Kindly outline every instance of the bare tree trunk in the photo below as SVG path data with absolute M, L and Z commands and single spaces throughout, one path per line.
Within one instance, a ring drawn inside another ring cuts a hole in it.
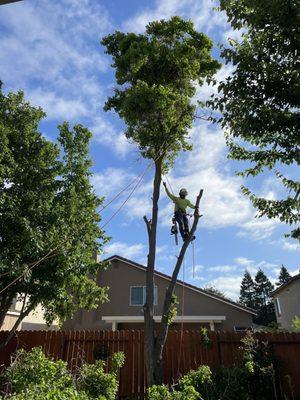
M 156 250 L 156 238 L 158 214 L 158 202 L 160 193 L 160 189 L 162 169 L 162 157 L 155 162 L 155 173 L 153 187 L 153 195 L 152 199 L 153 203 L 152 210 L 152 218 L 149 222 L 146 217 L 144 217 L 147 227 L 149 246 L 149 251 L 147 260 L 146 283 L 146 301 L 144 307 L 144 315 L 145 327 L 144 332 L 145 336 L 144 343 L 144 350 L 147 375 L 147 382 L 149 386 L 153 385 L 155 382 L 155 369 L 156 369 L 154 353 L 155 347 L 155 325 L 153 317 L 154 309 L 154 274 Z

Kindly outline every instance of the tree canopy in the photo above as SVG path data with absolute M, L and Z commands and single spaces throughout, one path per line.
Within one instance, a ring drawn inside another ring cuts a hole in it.
M 241 283 L 239 301 L 246 306 L 254 309 L 255 307 L 255 289 L 254 282 L 249 272 L 246 270 L 244 274 L 244 276 Z
M 196 91 L 195 82 L 202 84 L 205 80 L 209 80 L 221 65 L 211 57 L 212 42 L 205 34 L 195 31 L 192 21 L 186 21 L 178 17 L 174 17 L 168 21 L 163 20 L 152 22 L 147 25 L 145 34 L 123 33 L 118 31 L 105 37 L 102 42 L 113 59 L 113 66 L 116 71 L 116 81 L 119 87 L 115 89 L 115 94 L 106 101 L 105 110 L 114 109 L 127 124 L 126 137 L 138 144 L 142 154 L 146 157 L 155 159 L 162 153 L 166 155 L 165 159 L 172 162 L 180 149 L 186 150 L 190 148 L 186 140 L 194 118 L 195 107 L 190 100 Z
M 222 55 L 227 63 L 233 63 L 234 73 L 219 84 L 219 95 L 209 104 L 215 109 L 219 109 L 222 113 L 220 120 L 226 132 L 231 158 L 250 162 L 251 166 L 240 173 L 244 176 L 254 176 L 267 169 L 274 170 L 288 192 L 280 199 L 268 199 L 258 197 L 247 188 L 243 187 L 244 193 L 249 196 L 254 205 L 258 210 L 258 215 L 270 218 L 277 218 L 288 224 L 297 224 L 300 219 L 300 181 L 284 175 L 280 168 L 289 165 L 299 165 L 300 161 L 299 135 L 300 117 L 300 81 L 299 62 L 300 40 L 299 29 L 300 23 L 299 0 L 220 0 L 220 9 L 227 13 L 228 19 L 234 29 L 245 29 L 241 41 L 230 40 L 228 48 L 223 48 Z M 291 231 L 294 238 L 300 239 L 300 228 Z
M 276 286 L 280 286 L 288 281 L 291 277 L 291 276 L 288 271 L 284 265 L 282 265 L 280 271 L 279 275 L 278 280 L 276 283 Z
M 64 319 L 69 316 L 79 307 L 91 308 L 106 299 L 106 289 L 97 286 L 91 278 L 100 266 L 95 260 L 95 254 L 100 251 L 107 238 L 98 226 L 100 218 L 96 208 L 102 203 L 94 194 L 89 180 L 91 163 L 88 153 L 88 149 L 91 133 L 81 125 L 76 125 L 72 128 L 66 122 L 59 126 L 58 144 L 46 139 L 39 131 L 39 122 L 46 116 L 42 109 L 33 107 L 25 100 L 22 92 L 4 95 L 1 90 L 0 95 L 0 303 L 1 307 L 0 324 L 16 296 L 23 301 L 22 318 L 39 304 L 43 307 L 48 323 L 57 318 Z

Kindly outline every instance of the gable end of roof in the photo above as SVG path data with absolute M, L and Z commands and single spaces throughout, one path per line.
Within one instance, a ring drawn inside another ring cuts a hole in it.
M 184 281 L 184 286 L 190 289 L 206 296 L 234 307 L 251 314 L 256 315 L 256 311 L 233 301 L 211 293 L 205 290 L 191 284 L 185 282 Z M 123 262 L 129 265 L 142 270 L 145 272 L 147 268 L 143 265 L 133 261 L 117 255 L 114 255 L 104 260 L 105 261 L 109 261 L 118 260 Z M 157 276 L 170 281 L 171 277 L 156 270 L 154 272 Z M 177 280 L 177 284 L 183 285 L 183 282 L 181 280 Z

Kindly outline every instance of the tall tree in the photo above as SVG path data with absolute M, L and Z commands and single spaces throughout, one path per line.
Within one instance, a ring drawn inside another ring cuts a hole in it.
M 249 272 L 246 270 L 244 274 L 244 276 L 241 283 L 239 301 L 246 306 L 251 308 L 255 308 L 255 287 L 254 282 Z
M 271 293 L 274 289 L 274 287 L 262 270 L 258 270 L 258 271 L 255 277 L 255 308 L 257 311 L 257 315 L 254 319 L 255 323 L 266 326 L 273 322 L 276 322 L 276 318 L 275 314 L 274 305 L 271 297 Z
M 0 327 L 13 301 L 17 296 L 23 303 L 22 311 L 11 333 L 15 331 L 22 320 L 28 314 L 39 304 L 43 307 L 46 320 L 50 323 L 56 318 L 63 320 L 71 315 L 78 307 L 93 308 L 106 299 L 106 288 L 97 287 L 96 283 L 90 278 L 99 267 L 94 258 L 94 253 L 100 251 L 106 239 L 98 224 L 100 219 L 96 208 L 102 203 L 95 195 L 89 182 L 91 162 L 88 153 L 88 149 L 91 133 L 81 125 L 75 125 L 72 130 L 66 122 L 59 127 L 58 145 L 42 136 L 38 129 L 38 125 L 45 114 L 42 109 L 33 107 L 25 100 L 22 92 L 5 95 L 0 90 Z
M 244 186 L 242 191 L 247 195 L 258 210 L 258 216 L 266 216 L 270 218 L 277 218 L 288 224 L 297 224 L 300 220 L 300 181 L 283 175 L 277 168 L 288 165 L 299 165 L 300 161 L 299 135 L 300 113 L 299 78 L 300 80 L 299 63 L 300 40 L 299 29 L 300 23 L 299 0 L 220 0 L 220 10 L 227 12 L 228 20 L 234 29 L 245 29 L 241 42 L 230 39 L 228 48 L 223 48 L 222 55 L 227 63 L 232 63 L 235 68 L 233 74 L 220 84 L 218 96 L 209 104 L 222 112 L 221 123 L 226 130 L 227 140 L 230 151 L 229 156 L 236 160 L 249 161 L 252 165 L 239 174 L 243 176 L 255 176 L 266 169 L 275 170 L 276 175 L 288 193 L 279 200 L 268 199 L 258 197 Z M 292 229 L 291 236 L 300 240 L 300 227 Z
M 145 34 L 123 33 L 118 31 L 104 38 L 102 42 L 113 59 L 113 66 L 116 70 L 116 79 L 118 86 L 114 95 L 107 100 L 105 110 L 114 109 L 127 124 L 126 136 L 137 144 L 143 156 L 152 160 L 155 168 L 153 187 L 151 220 L 144 216 L 148 234 L 149 250 L 147 262 L 146 285 L 146 302 L 144 306 L 145 330 L 145 352 L 148 384 L 161 383 L 163 378 L 162 355 L 170 321 L 169 316 L 173 306 L 173 292 L 185 253 L 198 223 L 199 215 L 195 211 L 193 224 L 190 235 L 181 248 L 164 301 L 162 319 L 158 334 L 154 330 L 154 269 L 155 265 L 158 206 L 162 172 L 166 172 L 175 159 L 180 150 L 190 150 L 191 146 L 187 141 L 189 130 L 194 119 L 195 107 L 191 100 L 195 92 L 195 82 L 201 85 L 212 77 L 219 67 L 219 63 L 210 56 L 212 42 L 207 36 L 196 31 L 191 21 L 185 21 L 178 17 L 174 17 L 168 21 L 162 20 L 147 25 Z M 199 205 L 201 195 L 196 199 Z
M 279 275 L 278 280 L 276 283 L 276 286 L 280 286 L 288 281 L 291 277 L 291 276 L 285 266 L 282 265 L 280 271 Z

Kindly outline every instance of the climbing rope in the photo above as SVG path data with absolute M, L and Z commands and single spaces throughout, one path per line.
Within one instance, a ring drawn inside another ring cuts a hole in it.
M 137 183 L 129 194 L 125 200 L 112 216 L 107 220 L 101 228 L 102 229 L 110 223 L 111 221 L 118 213 L 128 201 L 131 197 L 136 189 L 139 185 L 147 171 L 161 156 L 165 154 L 169 146 L 163 151 L 159 154 L 155 159 L 150 162 L 142 173 L 137 177 L 133 180 L 139 179 Z M 21 279 L 30 272 L 37 266 L 46 259 L 55 256 L 54 252 L 62 245 L 68 240 L 67 238 L 59 243 L 56 247 L 51 250 L 44 256 L 37 261 L 33 263 L 29 268 L 17 277 L 15 279 L 2 289 L 0 290 L 0 294 L 7 290 L 8 288 Z M 116 199 L 121 193 L 113 198 Z M 113 199 L 110 201 L 110 205 L 114 200 Z M 166 142 L 164 142 L 162 146 L 163 147 Z M 130 187 L 133 182 L 131 184 L 126 187 Z M 120 192 L 124 192 L 125 188 Z M 106 207 L 109 205 L 107 203 Z

